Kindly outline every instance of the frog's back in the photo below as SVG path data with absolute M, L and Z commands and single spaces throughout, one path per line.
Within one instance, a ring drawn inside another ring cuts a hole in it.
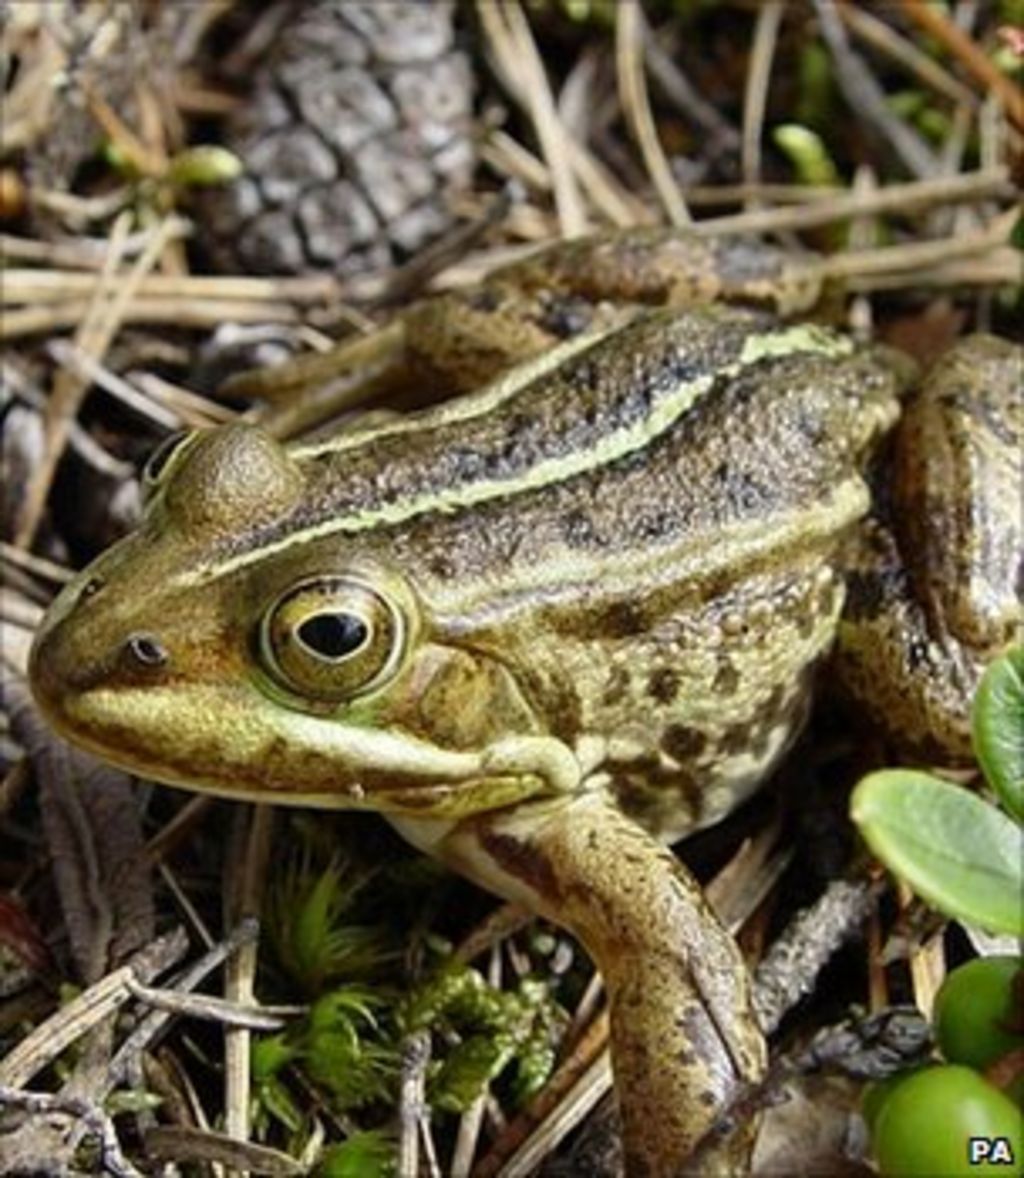
M 610 605 L 643 589 L 691 577 L 706 580 L 716 566 L 735 571 L 741 557 L 757 562 L 783 545 L 805 547 L 813 535 L 827 544 L 866 508 L 866 492 L 858 471 L 873 440 L 893 423 L 897 414 L 893 375 L 869 352 L 854 352 L 846 339 L 818 329 L 777 327 L 752 315 L 710 310 L 655 313 L 587 347 L 580 340 L 495 382 L 480 393 L 386 426 L 294 451 L 306 475 L 307 492 L 294 514 L 275 523 L 278 534 L 382 553 L 411 577 L 435 614 L 469 629 L 538 605 L 568 600 L 575 614 L 581 585 Z
M 832 644 L 843 588 L 834 571 L 836 545 L 869 506 L 861 469 L 874 442 L 897 418 L 896 377 L 879 357 L 819 328 L 782 328 L 756 316 L 712 310 L 655 313 L 589 346 L 580 343 L 516 371 L 478 394 L 379 429 L 297 451 L 310 491 L 281 534 L 308 536 L 317 566 L 334 553 L 360 554 L 399 568 L 411 580 L 439 634 L 502 654 L 551 730 L 571 745 L 591 741 L 594 762 L 605 766 L 627 808 L 661 833 L 678 833 L 726 813 L 781 754 L 802 720 L 809 671 Z

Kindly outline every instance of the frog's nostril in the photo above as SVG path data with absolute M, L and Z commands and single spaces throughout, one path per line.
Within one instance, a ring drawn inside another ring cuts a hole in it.
M 169 654 L 165 646 L 155 637 L 149 634 L 136 634 L 129 637 L 125 643 L 125 649 L 135 662 L 143 666 L 153 668 L 165 665 L 169 659 Z

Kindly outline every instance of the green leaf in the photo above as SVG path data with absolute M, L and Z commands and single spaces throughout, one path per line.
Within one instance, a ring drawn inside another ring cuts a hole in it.
M 972 717 L 974 749 L 988 782 L 1006 809 L 1019 821 L 1024 822 L 1024 647 L 1016 647 L 991 664 L 986 671 L 977 690 Z
M 327 1149 L 317 1170 L 318 1178 L 389 1178 L 396 1173 L 394 1145 L 380 1131 L 354 1132 L 343 1144 Z
M 430 1102 L 437 1107 L 454 1112 L 463 1112 L 482 1094 L 488 1083 L 501 1072 L 513 1055 L 516 1042 L 508 1035 L 475 1036 L 452 1048 L 430 1087 Z
M 776 144 L 789 158 L 801 182 L 809 185 L 824 186 L 840 184 L 839 172 L 822 137 L 809 127 L 796 124 L 784 124 L 775 127 L 772 136 Z
M 258 1083 L 275 1075 L 298 1056 L 298 1049 L 288 1043 L 284 1034 L 281 1033 L 256 1039 L 252 1049 L 252 1069 L 254 1081 Z
M 388 951 L 384 931 L 351 922 L 350 916 L 355 900 L 370 878 L 369 873 L 360 873 L 342 860 L 336 860 L 317 874 L 297 862 L 276 879 L 267 900 L 265 915 L 268 933 L 281 963 L 309 995 L 319 994 L 332 981 L 372 972 L 386 959 Z
M 1024 932 L 1024 830 L 994 807 L 967 790 L 914 770 L 884 770 L 866 776 L 856 787 L 851 798 L 851 815 L 874 854 L 935 908 L 947 915 L 990 930 L 1020 937 Z
M 218 145 L 206 144 L 187 148 L 175 155 L 168 165 L 167 178 L 172 184 L 184 187 L 208 187 L 222 185 L 235 179 L 243 172 L 243 163 L 237 155 Z
M 331 1093 L 335 1107 L 341 1110 L 357 1108 L 378 1100 L 385 1101 L 392 1096 L 394 1083 L 399 1071 L 399 1053 L 394 1043 L 380 1032 L 371 1007 L 382 1004 L 380 1000 L 361 987 L 346 987 L 332 992 L 317 1002 L 310 1013 L 308 1029 L 303 1041 L 303 1060 L 305 1069 L 311 1078 Z
M 269 1118 L 274 1118 L 294 1134 L 300 1132 L 304 1123 L 304 1118 L 301 1108 L 284 1083 L 272 1076 L 255 1089 L 255 1098 L 257 1123 L 266 1122 L 265 1133 L 269 1132 Z

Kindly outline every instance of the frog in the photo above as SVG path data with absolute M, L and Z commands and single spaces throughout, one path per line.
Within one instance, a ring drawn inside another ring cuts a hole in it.
M 379 813 L 415 846 L 485 888 L 569 930 L 604 978 L 627 1175 L 745 1174 L 756 1124 L 728 1112 L 765 1074 L 767 1055 L 742 954 L 670 844 L 728 815 L 764 782 L 797 740 L 822 677 L 841 679 L 853 700 L 909 757 L 956 764 L 969 755 L 968 707 L 979 674 L 1020 630 L 1020 455 L 1019 348 L 994 336 L 967 337 L 924 379 L 906 357 L 814 321 L 826 270 L 816 255 L 662 229 L 622 231 L 559 244 L 495 272 L 475 288 L 426 297 L 331 356 L 250 377 L 249 391 L 270 392 L 311 379 L 363 397 L 393 396 L 402 413 L 357 416 L 339 430 L 286 442 L 296 418 L 271 412 L 263 425 L 241 421 L 171 439 L 150 458 L 141 524 L 74 578 L 50 606 L 33 644 L 29 676 L 38 703 L 59 733 L 103 758 L 155 780 L 227 798 Z

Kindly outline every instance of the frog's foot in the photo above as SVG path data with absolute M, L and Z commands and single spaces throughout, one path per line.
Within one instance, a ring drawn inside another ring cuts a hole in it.
M 603 975 L 608 993 L 616 1089 L 622 1111 L 627 1174 L 671 1178 L 686 1172 L 687 1160 L 746 1084 L 759 1079 L 765 1067 L 765 1046 L 752 1014 L 746 969 L 735 944 L 710 911 L 700 889 L 673 854 L 626 817 L 600 792 L 529 801 L 492 813 L 479 814 L 443 828 L 429 820 L 399 819 L 401 832 L 477 882 L 563 925 L 582 941 Z M 753 1126 L 746 1126 L 700 1158 L 702 1174 L 746 1173 Z

